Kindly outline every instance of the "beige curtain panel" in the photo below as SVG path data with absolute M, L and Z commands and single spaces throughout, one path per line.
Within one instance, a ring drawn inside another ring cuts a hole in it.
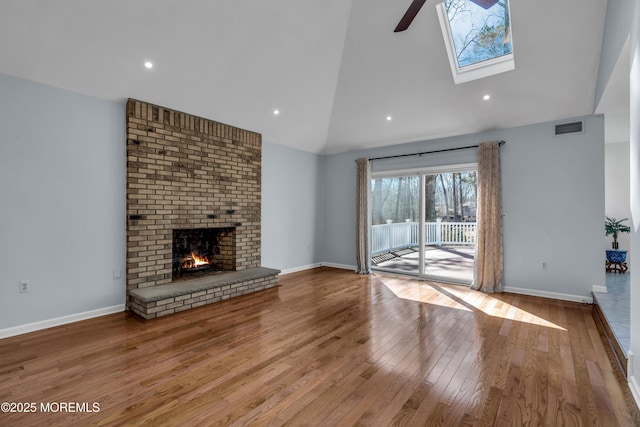
M 369 221 L 370 209 L 369 188 L 371 181 L 371 168 L 369 158 L 361 158 L 356 160 L 356 255 L 357 267 L 356 272 L 359 274 L 369 274 L 371 269 L 369 242 Z
M 503 292 L 503 238 L 500 165 L 500 146 L 498 141 L 479 143 L 478 154 L 478 198 L 477 221 L 477 234 L 474 279 L 470 288 L 488 293 Z

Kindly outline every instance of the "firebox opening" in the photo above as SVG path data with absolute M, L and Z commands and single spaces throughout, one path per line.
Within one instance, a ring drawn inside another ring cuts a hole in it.
M 213 273 L 220 271 L 235 271 L 235 227 L 221 228 L 174 229 L 173 234 L 173 253 L 172 276 L 173 280 L 193 277 L 195 273 L 199 275 Z

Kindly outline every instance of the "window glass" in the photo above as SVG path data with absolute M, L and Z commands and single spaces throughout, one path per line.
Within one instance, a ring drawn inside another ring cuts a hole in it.
M 512 53 L 512 48 L 508 0 L 445 0 L 444 4 L 446 10 L 457 61 L 460 68 L 497 58 Z

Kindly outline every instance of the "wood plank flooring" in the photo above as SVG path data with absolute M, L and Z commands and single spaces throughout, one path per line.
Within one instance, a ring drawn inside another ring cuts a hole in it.
M 592 317 L 592 306 L 511 294 L 484 295 L 464 287 L 382 275 L 360 276 L 345 270 L 321 268 L 280 277 L 281 287 L 146 322 L 125 313 L 111 315 L 20 336 L 0 340 L 0 402 L 36 403 L 36 413 L 0 413 L 0 426 L 141 425 L 370 426 L 627 426 L 640 425 L 640 417 L 623 378 L 612 365 Z M 74 402 L 99 405 L 99 412 L 42 412 L 40 404 Z

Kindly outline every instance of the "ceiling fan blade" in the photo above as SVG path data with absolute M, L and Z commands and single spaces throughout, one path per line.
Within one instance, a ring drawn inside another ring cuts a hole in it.
M 413 1 L 393 32 L 400 32 L 406 30 L 410 25 L 421 8 L 426 0 L 413 0 Z

